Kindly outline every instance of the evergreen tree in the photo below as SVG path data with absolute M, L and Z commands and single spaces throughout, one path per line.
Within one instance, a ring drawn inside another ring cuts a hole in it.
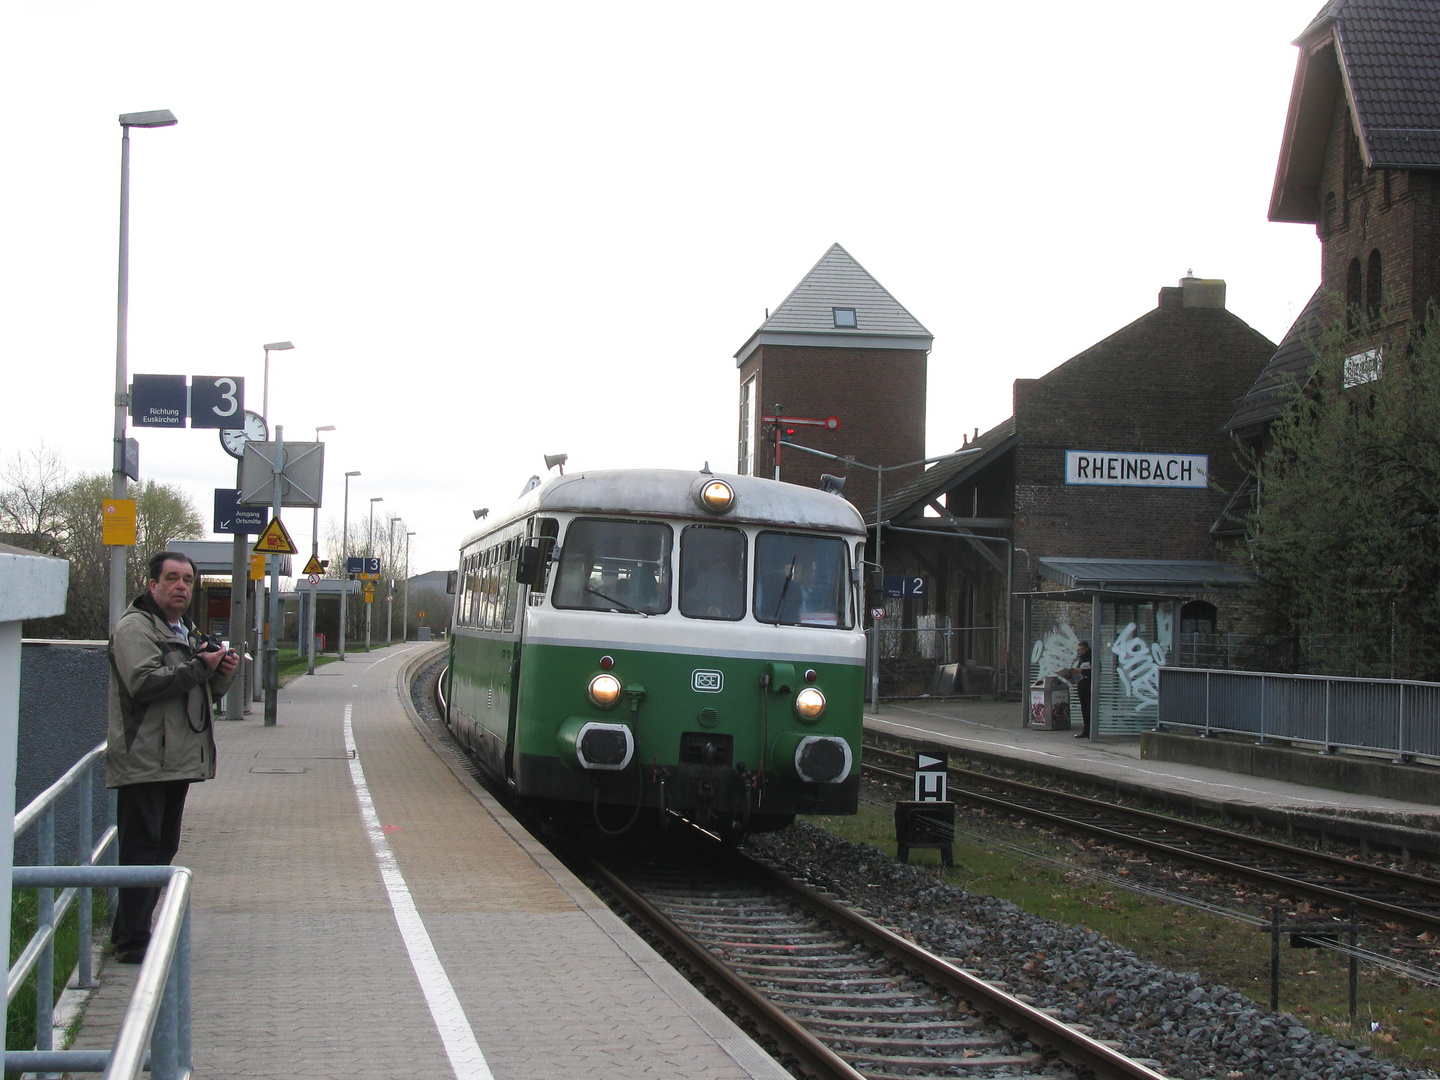
M 1251 597 L 1265 622 L 1263 629 L 1288 643 L 1287 668 L 1298 672 L 1440 679 L 1440 362 L 1440 310 L 1431 302 L 1424 323 L 1402 349 L 1379 333 L 1365 337 L 1360 348 L 1353 331 L 1334 331 L 1317 344 L 1317 362 L 1308 384 L 1296 387 L 1290 405 L 1269 432 L 1268 445 L 1247 462 L 1260 487 L 1243 556 L 1258 578 Z

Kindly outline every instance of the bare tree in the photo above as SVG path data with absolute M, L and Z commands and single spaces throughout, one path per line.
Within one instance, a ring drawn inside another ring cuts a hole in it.
M 17 452 L 0 476 L 0 532 L 9 543 L 46 554 L 56 554 L 63 541 L 63 521 L 61 505 L 67 482 L 67 472 L 58 452 L 45 446 L 43 441 L 39 448 L 28 452 Z

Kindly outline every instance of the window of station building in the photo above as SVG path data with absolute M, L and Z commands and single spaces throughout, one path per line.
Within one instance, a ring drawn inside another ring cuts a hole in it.
M 738 455 L 738 474 L 743 475 L 753 475 L 755 464 L 754 459 L 756 440 L 756 426 L 757 422 L 755 406 L 756 380 L 753 376 L 742 384 L 740 404 L 740 429 Z
M 1189 601 L 1182 606 L 1180 616 L 1180 629 L 1182 635 L 1215 635 L 1217 626 L 1217 608 L 1213 604 L 1203 601 Z
M 679 604 L 681 613 L 687 617 L 735 621 L 744 617 L 746 606 L 747 538 L 741 530 L 725 527 L 698 525 L 685 528 L 681 535 Z
M 1352 258 L 1347 268 L 1346 285 L 1346 310 L 1345 317 L 1347 330 L 1355 330 L 1357 325 L 1362 303 L 1362 270 L 1358 258 Z
M 563 539 L 552 601 L 557 608 L 565 608 L 656 615 L 671 609 L 671 560 L 672 532 L 669 526 L 661 523 L 578 518 L 571 522 Z
M 1380 317 L 1382 302 L 1382 278 L 1381 257 L 1378 249 L 1372 249 L 1368 259 L 1366 278 L 1366 317 L 1371 326 L 1377 325 Z
M 834 326 L 838 328 L 858 328 L 856 309 L 848 307 L 834 307 L 832 310 Z

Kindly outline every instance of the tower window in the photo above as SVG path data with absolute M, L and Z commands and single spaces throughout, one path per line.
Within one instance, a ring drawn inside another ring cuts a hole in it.
M 1359 259 L 1352 259 L 1347 267 L 1346 290 L 1346 303 L 1345 320 L 1347 330 L 1355 330 L 1357 325 L 1362 308 L 1362 273 Z
M 850 308 L 832 307 L 834 326 L 838 328 L 857 328 L 857 322 L 856 309 Z
M 1382 279 L 1381 256 L 1378 249 L 1372 249 L 1368 259 L 1366 282 L 1366 318 L 1372 326 L 1379 322 L 1382 304 Z

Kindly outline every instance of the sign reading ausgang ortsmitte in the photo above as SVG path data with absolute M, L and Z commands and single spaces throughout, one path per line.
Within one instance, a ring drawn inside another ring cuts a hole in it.
M 1205 489 L 1208 485 L 1208 455 L 1190 455 L 1070 450 L 1066 452 L 1066 484 L 1189 488 Z

